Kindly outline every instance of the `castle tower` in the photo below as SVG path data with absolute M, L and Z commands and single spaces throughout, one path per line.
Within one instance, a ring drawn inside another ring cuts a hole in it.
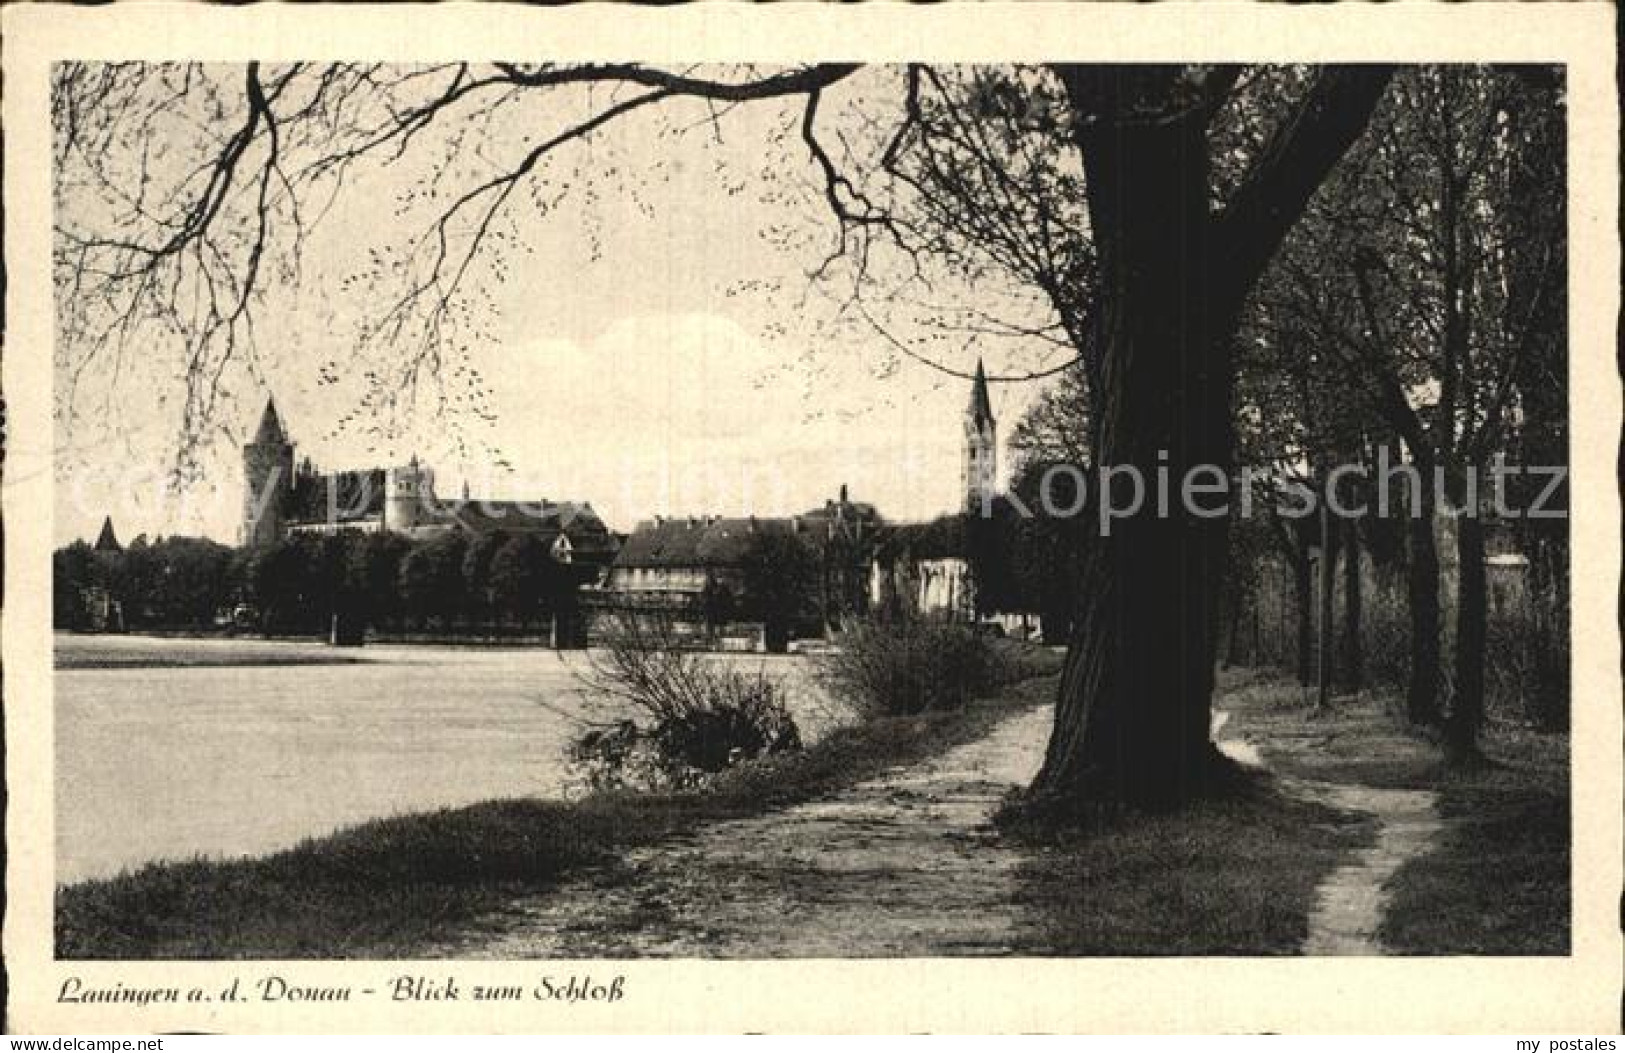
M 253 440 L 243 447 L 245 485 L 243 517 L 240 538 L 241 545 L 253 547 L 273 544 L 283 536 L 285 500 L 292 489 L 294 448 L 288 439 L 274 405 L 274 400 L 269 398 Z
M 962 473 L 962 488 L 966 511 L 980 511 L 984 502 L 991 501 L 997 487 L 997 431 L 983 365 L 979 358 L 964 423 L 965 437 Z
M 419 464 L 415 454 L 408 465 L 389 469 L 386 476 L 384 527 L 392 531 L 408 531 L 428 520 L 431 507 L 435 501 L 433 470 Z
M 109 515 L 105 517 L 98 537 L 93 547 L 94 551 L 99 552 L 119 553 L 123 550 L 121 545 L 118 541 Z

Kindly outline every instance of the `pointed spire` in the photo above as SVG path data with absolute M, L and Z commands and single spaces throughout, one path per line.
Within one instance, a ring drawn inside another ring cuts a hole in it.
M 105 552 L 122 552 L 122 547 L 118 541 L 109 515 L 105 517 L 97 540 L 94 546 L 94 551 Z
M 253 441 L 253 445 L 288 445 L 288 439 L 274 404 L 274 398 L 269 397 Z
M 979 357 L 973 383 L 968 413 L 972 420 L 978 424 L 984 421 L 990 422 L 994 420 L 987 384 L 987 380 L 982 360 Z

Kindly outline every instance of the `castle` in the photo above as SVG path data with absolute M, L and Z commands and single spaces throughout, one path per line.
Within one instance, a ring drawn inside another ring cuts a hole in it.
M 586 562 L 607 566 L 617 552 L 616 540 L 589 503 L 471 498 L 465 485 L 461 499 L 445 501 L 436 495 L 433 470 L 414 457 L 404 466 L 321 473 L 307 459 L 295 465 L 295 448 L 284 428 L 273 399 L 268 399 L 253 440 L 243 446 L 245 489 L 239 540 L 244 547 L 269 546 L 296 532 L 332 533 L 339 530 L 392 531 L 417 539 L 457 528 L 472 532 L 532 533 L 541 535 L 559 562 Z

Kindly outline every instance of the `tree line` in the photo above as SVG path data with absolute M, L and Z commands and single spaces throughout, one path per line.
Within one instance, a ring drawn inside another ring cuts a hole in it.
M 81 540 L 56 551 L 53 561 L 56 628 L 69 631 L 91 628 L 98 600 L 116 601 L 126 629 L 212 630 L 226 627 L 279 634 L 328 634 L 336 617 L 348 624 L 400 631 L 524 630 L 574 610 L 577 587 L 597 574 L 594 568 L 555 560 L 547 541 L 532 533 L 446 531 L 416 540 L 395 532 L 345 530 L 334 533 L 295 533 L 265 548 L 232 548 L 204 538 L 170 537 L 149 541 L 142 535 L 121 551 L 97 551 Z
M 1505 715 L 1561 728 L 1568 714 L 1568 465 L 1564 86 L 1560 72 L 1546 67 L 1463 67 L 1413 67 L 1394 73 L 1363 134 L 1322 182 L 1247 298 L 1231 346 L 1236 467 L 1250 469 L 1252 515 L 1230 517 L 1225 574 L 1214 617 L 1219 664 L 1280 663 L 1308 687 L 1393 690 L 1413 724 L 1441 729 L 1455 757 L 1475 757 L 1489 697 L 1500 694 Z M 1052 464 L 1094 465 L 1092 378 L 1081 360 L 1019 422 L 1012 436 L 1016 490 L 1031 500 L 1032 480 Z M 1001 593 L 1064 575 L 1063 595 L 1077 590 L 1077 554 L 1092 544 L 1087 531 L 1041 519 L 985 528 L 990 534 L 1014 530 L 1049 541 L 1037 575 L 1019 563 L 994 568 Z M 1521 556 L 1512 562 L 1493 596 L 1487 556 Z M 1283 68 L 1262 74 L 1287 82 L 1306 74 Z M 1492 485 L 1497 464 L 1516 467 Z

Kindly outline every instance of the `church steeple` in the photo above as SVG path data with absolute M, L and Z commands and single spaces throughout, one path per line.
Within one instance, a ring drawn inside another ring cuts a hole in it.
M 962 488 L 967 512 L 978 512 L 989 505 L 996 490 L 997 480 L 997 429 L 989 395 L 987 378 L 983 364 L 979 357 L 964 422 L 965 440 L 962 473 Z
M 982 360 L 978 358 L 967 415 L 971 422 L 978 424 L 984 421 L 991 425 L 996 423 L 994 417 L 989 396 L 985 371 Z

